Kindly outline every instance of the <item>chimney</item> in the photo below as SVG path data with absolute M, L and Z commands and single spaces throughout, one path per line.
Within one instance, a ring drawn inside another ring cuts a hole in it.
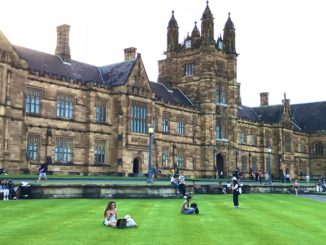
M 63 61 L 68 62 L 72 61 L 71 60 L 70 50 L 69 43 L 69 36 L 70 26 L 65 24 L 57 27 L 57 44 L 55 52 L 55 56 L 56 55 L 61 57 Z
M 267 92 L 262 92 L 264 93 L 260 93 L 260 106 L 268 106 L 269 104 L 269 93 Z
M 134 60 L 136 57 L 136 51 L 137 49 L 133 47 L 128 48 L 124 49 L 125 61 Z

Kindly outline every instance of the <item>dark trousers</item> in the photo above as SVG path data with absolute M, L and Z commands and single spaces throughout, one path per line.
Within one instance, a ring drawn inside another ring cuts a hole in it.
M 185 196 L 186 194 L 185 184 L 180 184 L 179 187 L 180 193 L 181 191 L 182 196 Z
M 235 207 L 239 206 L 239 203 L 238 198 L 239 194 L 238 191 L 234 191 L 233 194 L 233 202 Z

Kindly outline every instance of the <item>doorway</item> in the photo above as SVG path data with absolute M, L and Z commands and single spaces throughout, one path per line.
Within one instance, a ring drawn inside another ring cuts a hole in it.
M 219 152 L 216 156 L 216 170 L 218 170 L 218 174 L 223 178 L 224 176 L 221 176 L 221 170 L 222 172 L 223 170 L 223 174 L 222 175 L 225 175 L 224 166 L 224 159 L 223 157 Z
M 133 174 L 139 174 L 139 162 L 138 158 L 135 158 L 133 161 Z

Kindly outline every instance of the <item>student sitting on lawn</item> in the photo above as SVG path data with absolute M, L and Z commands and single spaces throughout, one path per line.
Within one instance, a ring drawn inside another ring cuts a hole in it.
M 103 223 L 107 226 L 116 227 L 117 222 L 118 218 L 118 212 L 116 207 L 116 203 L 114 201 L 110 201 L 107 206 L 104 212 L 104 217 L 105 219 Z
M 195 212 L 195 208 L 190 207 L 190 202 L 189 204 L 191 197 L 192 196 L 185 196 L 184 199 L 185 199 L 182 205 L 181 212 L 183 214 L 194 214 Z

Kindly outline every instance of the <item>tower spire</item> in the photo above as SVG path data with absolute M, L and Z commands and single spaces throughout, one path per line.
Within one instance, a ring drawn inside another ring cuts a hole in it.
M 167 34 L 167 51 L 175 51 L 178 47 L 179 32 L 178 31 L 178 24 L 174 16 L 174 10 L 172 10 L 172 15 L 169 21 L 167 29 L 168 29 Z
M 201 21 L 202 21 L 201 26 L 201 35 L 204 42 L 209 44 L 212 42 L 214 42 L 214 18 L 209 7 L 209 1 L 206 1 L 207 4 L 202 16 Z
M 228 14 L 228 18 L 225 24 L 224 31 L 223 39 L 224 43 L 225 52 L 228 53 L 232 54 L 236 54 L 235 41 L 235 30 L 234 25 L 230 17 L 230 11 Z

